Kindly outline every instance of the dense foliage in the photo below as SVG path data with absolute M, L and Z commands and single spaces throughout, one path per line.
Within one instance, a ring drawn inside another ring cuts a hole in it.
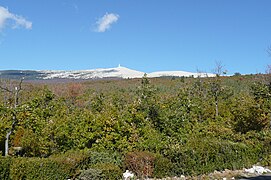
M 20 180 L 24 179 L 28 180 L 53 179 L 62 179 L 64 180 L 69 178 L 86 179 L 121 179 L 122 172 L 120 168 L 120 164 L 118 159 L 116 159 L 116 155 L 107 153 L 109 152 L 102 152 L 102 153 L 86 150 L 82 151 L 70 151 L 65 153 L 52 156 L 48 158 L 42 158 L 34 157 L 30 158 L 14 157 L 2 157 L 0 167 L 0 174 L 1 179 L 16 179 Z
M 118 179 L 126 168 L 132 170 L 140 177 L 161 177 L 185 174 L 197 174 L 226 169 L 236 169 L 249 166 L 269 157 L 271 153 L 271 134 L 270 130 L 271 116 L 271 78 L 267 75 L 251 75 L 245 76 L 203 78 L 168 78 L 148 79 L 144 77 L 139 80 L 110 80 L 57 83 L 24 82 L 19 97 L 19 106 L 13 107 L 14 99 L 13 95 L 4 91 L 0 92 L 0 129 L 1 149 L 3 153 L 6 134 L 13 125 L 15 130 L 11 133 L 10 152 L 11 158 L 0 158 L 0 179 L 12 178 L 19 179 L 40 179 L 44 176 L 53 179 L 63 179 L 70 177 L 81 179 L 108 179 L 110 173 L 112 179 Z M 1 87 L 14 87 L 17 82 L 1 81 Z M 67 163 L 67 159 L 74 159 L 74 164 Z M 51 169 L 59 169 L 57 175 Z M 19 151 L 15 147 L 23 147 Z M 13 123 L 16 118 L 16 127 Z

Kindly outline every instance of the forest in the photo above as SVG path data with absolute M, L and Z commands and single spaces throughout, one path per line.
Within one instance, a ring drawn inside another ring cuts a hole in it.
M 227 169 L 235 170 L 250 166 L 257 163 L 269 167 L 271 159 L 271 75 L 267 74 L 245 75 L 236 74 L 232 76 L 220 76 L 203 78 L 193 77 L 149 78 L 145 76 L 139 79 L 76 81 L 61 82 L 33 81 L 22 80 L 16 81 L 1 79 L 0 104 L 0 151 L 2 155 L 0 159 L 0 179 L 122 179 L 122 173 L 127 169 L 135 173 L 138 178 L 145 178 L 149 177 L 158 178 L 186 175 L 197 175 Z

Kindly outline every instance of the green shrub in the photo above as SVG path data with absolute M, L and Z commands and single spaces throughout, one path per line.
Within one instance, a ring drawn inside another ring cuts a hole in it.
M 101 179 L 112 180 L 118 180 L 122 178 L 122 172 L 121 170 L 117 165 L 109 163 L 100 163 L 96 164 L 92 167 L 94 168 L 101 171 L 102 172 L 101 174 L 103 178 Z
M 9 157 L 0 157 L 0 179 L 9 180 L 10 178 L 10 166 L 12 162 L 12 159 Z
M 85 156 L 83 160 L 80 164 L 79 167 L 81 169 L 85 169 L 91 167 L 96 164 L 100 164 L 105 163 L 114 164 L 120 167 L 122 167 L 122 160 L 120 154 L 114 152 L 104 151 L 99 152 L 95 151 L 88 150 L 86 151 L 85 152 Z
M 121 168 L 122 166 L 122 162 L 120 156 L 115 153 L 103 152 L 93 152 L 89 150 L 84 150 L 82 151 L 70 151 L 63 154 L 55 155 L 48 158 L 36 158 L 14 157 L 4 157 L 0 158 L 0 179 L 14 179 L 18 180 L 27 179 L 35 180 L 42 179 L 63 179 L 79 177 L 79 178 L 90 177 L 92 176 L 98 179 L 120 179 L 122 174 Z
M 157 178 L 171 177 L 175 174 L 173 174 L 174 164 L 168 159 L 160 155 L 157 155 L 154 162 L 154 169 L 153 176 Z
M 79 173 L 78 179 L 107 179 L 111 180 L 117 179 L 121 179 L 122 173 L 120 167 L 122 167 L 122 163 L 120 155 L 116 153 L 103 152 L 91 151 L 85 151 L 85 157 L 83 161 L 81 161 L 77 168 L 82 170 L 81 171 L 80 175 Z
M 93 151 L 86 149 L 87 150 L 75 151 L 69 151 L 63 154 L 59 155 L 52 156 L 53 159 L 60 163 L 63 163 L 69 166 L 70 172 L 71 177 L 77 177 L 83 179 L 89 177 L 93 177 L 90 179 L 99 179 L 103 178 L 108 179 L 120 179 L 121 177 L 121 172 L 122 162 L 121 157 L 120 155 L 116 153 L 111 153 L 106 151 L 96 152 L 98 151 Z
M 26 179 L 32 180 L 51 179 L 67 179 L 70 175 L 70 168 L 66 164 L 60 163 L 51 159 L 45 158 L 13 158 L 13 162 L 11 166 L 10 173 L 10 178 L 19 180 Z
M 241 169 L 252 165 L 258 162 L 260 157 L 262 156 L 262 149 L 260 145 L 252 145 L 241 143 L 236 143 L 229 141 L 215 139 L 201 138 L 195 138 L 197 139 L 192 139 L 186 144 L 177 148 L 171 147 L 167 153 L 169 158 L 171 159 L 175 166 L 174 170 L 175 170 L 174 174 L 179 175 L 184 174 L 191 175 L 202 174 L 212 172 L 215 170 L 234 169 Z
M 87 180 L 91 179 L 94 180 L 98 180 L 104 178 L 104 176 L 102 176 L 102 171 L 98 169 L 97 169 L 89 168 L 91 169 L 82 170 L 77 179 L 80 180 Z
M 68 169 L 69 169 L 70 175 L 70 176 L 74 177 L 78 175 L 80 170 L 81 169 L 82 169 L 83 164 L 85 164 L 89 158 L 88 153 L 87 151 L 79 151 L 71 150 L 73 151 L 69 151 L 63 154 L 54 155 L 48 158 L 60 163 L 58 164 L 65 164 Z

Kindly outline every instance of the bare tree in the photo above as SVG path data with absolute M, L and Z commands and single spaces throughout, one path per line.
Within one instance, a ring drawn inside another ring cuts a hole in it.
M 219 102 L 218 103 L 219 99 L 219 95 L 221 91 L 221 87 L 220 83 L 216 82 L 212 82 L 214 83 L 211 83 L 211 90 L 213 97 L 214 95 L 215 101 L 215 111 L 216 113 L 215 114 L 217 118 L 219 114 L 218 104 Z
M 271 74 L 271 65 L 267 65 L 265 72 L 267 74 Z
M 215 67 L 213 70 L 213 73 L 216 74 L 217 77 L 219 77 L 219 76 L 227 74 L 227 70 L 226 70 L 224 65 L 223 65 L 221 61 L 215 61 L 216 66 Z
M 14 99 L 14 104 L 12 108 L 16 109 L 19 103 L 19 94 L 22 89 L 22 85 L 24 78 L 22 78 L 19 83 L 17 87 L 16 85 L 13 90 L 13 88 L 8 88 L 0 85 L 0 90 L 8 93 L 12 95 Z M 5 144 L 5 156 L 8 156 L 9 146 L 9 140 L 10 136 L 14 130 L 16 125 L 18 121 L 16 117 L 16 115 L 12 110 L 12 125 L 11 127 L 8 131 L 6 135 Z
M 216 65 L 213 71 L 216 76 L 216 77 L 213 83 L 211 83 L 211 90 L 213 97 L 214 95 L 215 101 L 215 108 L 216 112 L 215 114 L 217 118 L 219 114 L 218 104 L 219 102 L 219 96 L 221 93 L 222 89 L 220 80 L 220 76 L 223 74 L 226 74 L 227 71 L 224 68 L 224 64 L 223 66 L 221 61 L 215 61 Z

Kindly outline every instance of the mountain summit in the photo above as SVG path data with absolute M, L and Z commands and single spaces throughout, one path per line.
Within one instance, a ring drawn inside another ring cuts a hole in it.
M 144 76 L 144 72 L 142 72 L 126 68 L 119 65 L 119 66 L 115 68 L 102 68 L 90 70 L 82 70 L 66 71 L 60 70 L 62 71 L 39 71 L 45 75 L 46 76 L 42 78 L 45 79 L 56 79 L 54 78 L 63 79 L 92 79 L 111 78 L 140 78 Z

